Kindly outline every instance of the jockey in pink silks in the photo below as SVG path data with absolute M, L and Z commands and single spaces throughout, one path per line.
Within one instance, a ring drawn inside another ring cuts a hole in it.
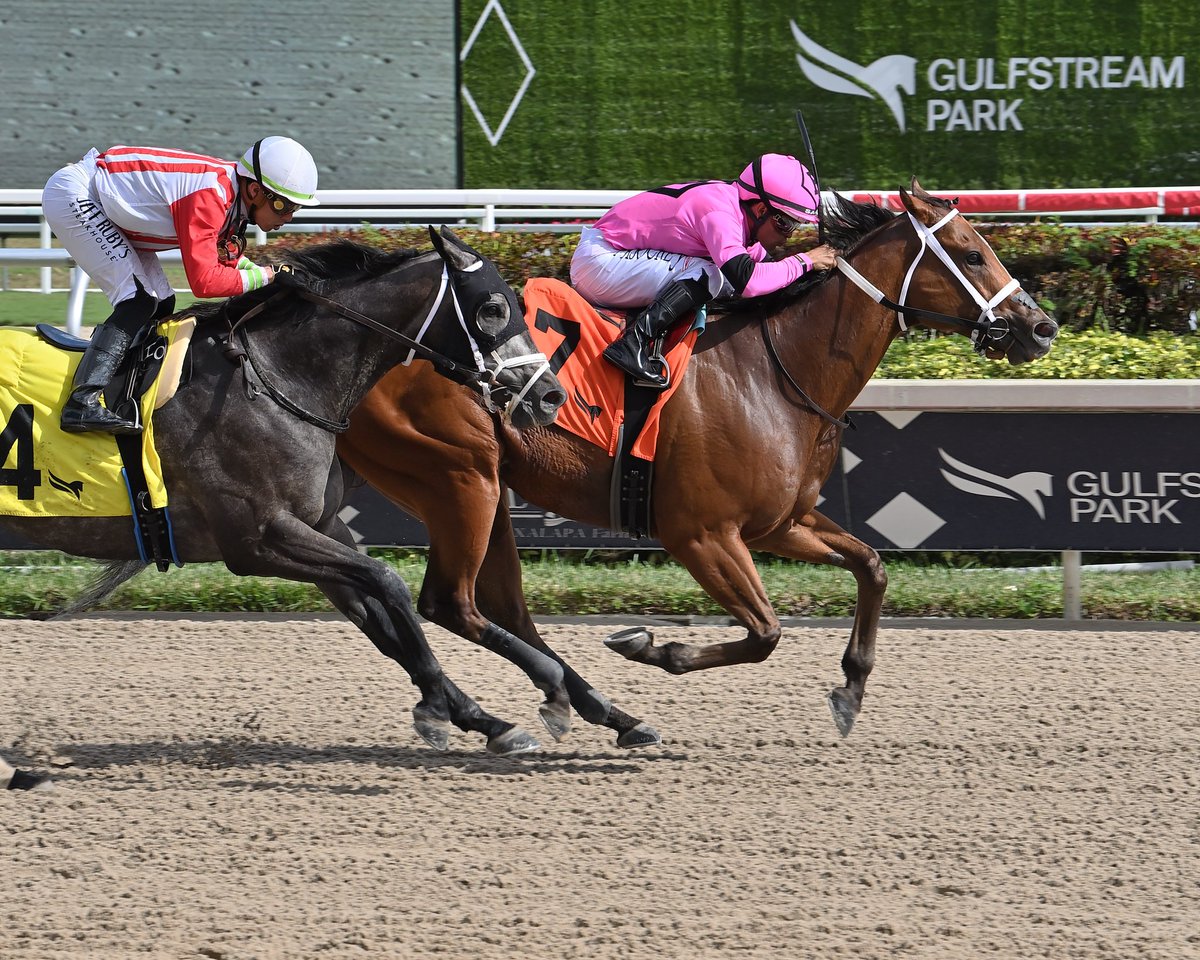
M 801 222 L 816 223 L 820 199 L 815 179 L 805 166 L 792 156 L 767 153 L 753 161 L 735 181 L 703 181 L 666 186 L 635 195 L 616 204 L 591 227 L 584 228 L 571 264 L 571 283 L 584 298 L 596 305 L 615 308 L 647 307 L 626 325 L 622 335 L 603 352 L 606 359 L 632 376 L 641 385 L 663 389 L 669 385 L 670 372 L 653 345 L 679 317 L 717 298 L 760 296 L 781 289 L 812 270 L 833 268 L 836 252 L 827 245 L 776 261 L 767 252 L 782 243 Z

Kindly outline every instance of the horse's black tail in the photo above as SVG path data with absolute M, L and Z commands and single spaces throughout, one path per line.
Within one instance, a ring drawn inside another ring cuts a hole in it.
M 90 586 L 80 595 L 68 605 L 55 613 L 50 619 L 55 619 L 65 616 L 85 612 L 116 590 L 121 584 L 131 579 L 143 570 L 149 564 L 140 560 L 108 561 L 103 567 L 103 571 L 94 578 Z

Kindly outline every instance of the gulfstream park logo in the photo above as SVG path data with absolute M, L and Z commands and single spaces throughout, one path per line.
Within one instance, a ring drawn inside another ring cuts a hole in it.
M 1030 505 L 1041 519 L 1045 519 L 1045 509 L 1042 497 L 1052 495 L 1052 475 L 1046 472 L 1034 471 L 1024 472 L 1008 478 L 993 474 L 955 459 L 939 447 L 938 452 L 942 459 L 956 474 L 941 468 L 942 477 L 952 486 L 972 495 L 1002 498 L 1013 500 L 1022 499 Z
M 1029 95 L 1052 89 L 1082 91 L 1139 87 L 1151 89 L 1184 88 L 1186 57 L 1080 56 L 933 59 L 922 71 L 916 57 L 901 54 L 887 55 L 863 66 L 817 44 L 792 21 L 789 27 L 800 49 L 795 57 L 805 77 L 816 86 L 830 92 L 879 100 L 891 113 L 902 133 L 907 131 L 906 104 L 902 95 L 916 97 L 918 76 L 922 76 L 931 95 L 925 101 L 924 131 L 1023 131 L 1019 110 Z M 970 98 L 944 95 L 981 92 L 989 96 Z

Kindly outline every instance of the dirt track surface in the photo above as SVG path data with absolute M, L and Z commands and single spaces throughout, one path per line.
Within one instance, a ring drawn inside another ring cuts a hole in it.
M 479 738 L 456 733 L 446 754 L 418 742 L 408 721 L 416 690 L 348 624 L 330 619 L 171 620 L 149 618 L 0 623 L 0 750 L 16 763 L 57 764 L 51 793 L 0 792 L 6 866 L 0 872 L 0 957 L 9 958 L 563 958 L 723 958 L 1200 958 L 1200 632 L 955 628 L 935 624 L 881 631 L 878 662 L 860 723 L 845 742 L 838 737 L 822 698 L 839 679 L 843 628 L 793 627 L 768 663 L 677 678 L 618 658 L 600 644 L 614 626 L 547 626 L 548 640 L 614 701 L 664 733 L 663 747 L 621 751 L 608 731 L 579 722 L 566 740 L 555 745 L 536 721 L 536 692 L 509 665 L 432 627 L 429 636 L 447 671 L 486 707 L 540 735 L 543 751 L 512 760 L 489 757 Z M 657 638 L 711 642 L 741 636 L 734 628 L 668 626 Z

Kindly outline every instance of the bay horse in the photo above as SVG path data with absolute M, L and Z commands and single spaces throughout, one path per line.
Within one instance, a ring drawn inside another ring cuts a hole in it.
M 830 243 L 843 252 L 838 267 L 806 290 L 714 305 L 719 318 L 700 337 L 686 377 L 663 410 L 653 477 L 654 534 L 715 601 L 747 630 L 744 639 L 710 645 L 654 641 L 648 630 L 623 631 L 607 642 L 630 660 L 656 665 L 673 674 L 767 659 L 781 638 L 781 627 L 752 561 L 751 550 L 849 570 L 857 580 L 857 606 L 842 665 L 847 683 L 831 692 L 828 700 L 840 733 L 848 734 L 861 708 L 865 683 L 874 663 L 876 635 L 887 579 L 879 554 L 813 508 L 839 449 L 844 413 L 872 376 L 890 343 L 911 323 L 972 336 L 980 353 L 1018 365 L 1048 353 L 1058 327 L 1012 279 L 983 238 L 946 201 L 928 195 L 914 178 L 901 215 L 841 198 L 826 210 L 823 222 Z M 339 441 L 338 452 L 356 473 L 427 525 L 430 540 L 429 563 L 417 607 L 428 619 L 475 642 L 499 628 L 552 654 L 536 630 L 522 595 L 520 565 L 503 489 L 506 483 L 532 504 L 587 523 L 609 527 L 611 460 L 604 451 L 553 425 L 519 433 L 495 424 L 449 383 L 435 384 L 427 371 L 395 369 L 380 381 L 355 411 L 351 428 Z M 615 729 L 621 747 L 658 742 L 656 731 L 620 710 L 563 663 L 572 704 L 583 719 Z M 423 479 L 432 473 L 447 479 L 434 490 Z
M 388 566 L 359 552 L 346 525 L 336 516 L 344 497 L 344 473 L 335 453 L 335 438 L 350 411 L 386 371 L 416 354 L 432 360 L 435 384 L 445 375 L 486 393 L 493 408 L 509 402 L 505 429 L 549 423 L 566 396 L 525 328 L 516 296 L 491 263 L 444 228 L 440 235 L 430 229 L 435 251 L 387 253 L 346 241 L 320 245 L 290 256 L 297 277 L 230 300 L 191 308 L 198 322 L 191 346 L 192 375 L 154 416 L 153 426 L 169 497 L 172 532 L 180 562 L 223 562 L 234 574 L 277 577 L 314 583 L 381 651 L 406 669 L 422 695 L 412 714 L 418 734 L 436 748 L 448 745 L 448 723 L 486 735 L 489 751 L 504 754 L 537 748 L 530 734 L 483 711 L 447 678 L 427 643 L 404 581 Z M 129 517 L 4 518 L 0 523 L 33 544 L 110 562 L 92 589 L 67 610 L 85 609 L 146 566 L 133 540 Z M 553 699 L 568 702 L 559 665 L 523 643 L 520 650 L 505 650 Z M 454 391 L 447 417 L 484 412 Z M 436 489 L 441 479 L 430 473 L 425 482 Z

